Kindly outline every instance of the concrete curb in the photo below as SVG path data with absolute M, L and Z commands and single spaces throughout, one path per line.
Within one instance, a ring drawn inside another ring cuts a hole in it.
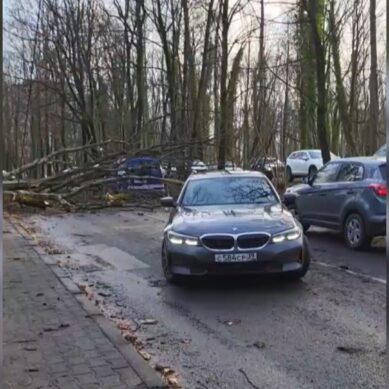
M 117 329 L 110 320 L 105 317 L 98 308 L 81 293 L 77 285 L 71 279 L 62 268 L 60 268 L 52 258 L 39 246 L 32 245 L 30 249 L 34 250 L 39 257 L 51 270 L 56 277 L 63 285 L 68 292 L 70 292 L 91 319 L 94 320 L 104 334 L 124 357 L 148 389 L 165 389 L 169 387 L 163 380 L 161 376 L 141 357 L 131 344 L 125 341 Z M 31 241 L 31 237 L 28 236 L 26 231 L 13 222 L 12 217 L 8 217 L 7 219 L 16 231 L 25 239 Z

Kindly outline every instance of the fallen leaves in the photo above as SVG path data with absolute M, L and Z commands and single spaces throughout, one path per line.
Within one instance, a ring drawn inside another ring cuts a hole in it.
M 365 352 L 365 350 L 359 347 L 349 346 L 337 346 L 336 349 L 341 352 L 349 354 L 358 354 L 364 352 Z
M 158 321 L 154 319 L 143 319 L 145 320 L 140 320 L 139 323 L 141 325 L 153 325 L 158 323 Z
M 241 323 L 241 320 L 239 319 L 235 319 L 231 320 L 224 320 L 223 323 L 224 324 L 228 326 L 231 326 L 236 325 Z
M 145 351 L 143 350 L 138 350 L 138 352 L 143 358 L 144 359 L 147 361 L 149 361 L 151 359 L 151 355 Z
M 265 343 L 261 341 L 256 341 L 258 342 L 253 343 L 253 346 L 259 349 L 262 349 L 266 347 L 266 344 Z
M 181 385 L 180 385 L 178 380 L 177 373 L 172 369 L 166 366 L 157 363 L 154 367 L 155 370 L 163 375 L 167 383 L 173 388 L 181 388 Z

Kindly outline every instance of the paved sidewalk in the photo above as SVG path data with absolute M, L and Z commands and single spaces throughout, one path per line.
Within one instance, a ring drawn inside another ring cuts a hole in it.
M 112 388 L 116 389 L 127 388 L 144 389 L 148 387 L 129 364 L 128 360 L 102 331 L 96 320 L 88 314 L 74 296 L 64 286 L 33 249 L 30 242 L 17 232 L 11 224 L 5 220 L 4 231 L 4 315 L 3 320 L 4 342 L 3 348 L 4 362 L 4 388 L 48 388 L 73 389 Z

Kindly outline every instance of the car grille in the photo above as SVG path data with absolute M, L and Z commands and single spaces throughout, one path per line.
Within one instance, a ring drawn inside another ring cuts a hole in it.
M 212 236 L 207 236 L 202 238 L 202 243 L 208 248 L 214 250 L 229 250 L 234 248 L 234 243 L 235 245 L 234 238 L 231 236 L 222 235 L 216 236 L 218 235 L 214 235 Z
M 201 240 L 204 246 L 212 250 L 232 250 L 236 248 L 243 250 L 246 250 L 259 248 L 267 244 L 270 238 L 269 234 L 263 233 L 256 233 L 254 234 L 245 234 L 239 235 L 235 237 L 231 235 L 210 235 L 204 236 Z
M 237 246 L 241 249 L 249 249 L 261 247 L 265 245 L 268 241 L 270 236 L 266 234 L 262 234 L 258 233 L 260 234 L 239 235 L 237 239 Z

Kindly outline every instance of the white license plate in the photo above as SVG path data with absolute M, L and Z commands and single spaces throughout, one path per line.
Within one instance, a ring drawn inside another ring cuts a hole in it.
M 134 179 L 134 184 L 146 184 L 146 180 L 144 180 Z
M 256 261 L 257 259 L 257 253 L 232 253 L 230 254 L 215 254 L 215 262 L 245 262 Z

